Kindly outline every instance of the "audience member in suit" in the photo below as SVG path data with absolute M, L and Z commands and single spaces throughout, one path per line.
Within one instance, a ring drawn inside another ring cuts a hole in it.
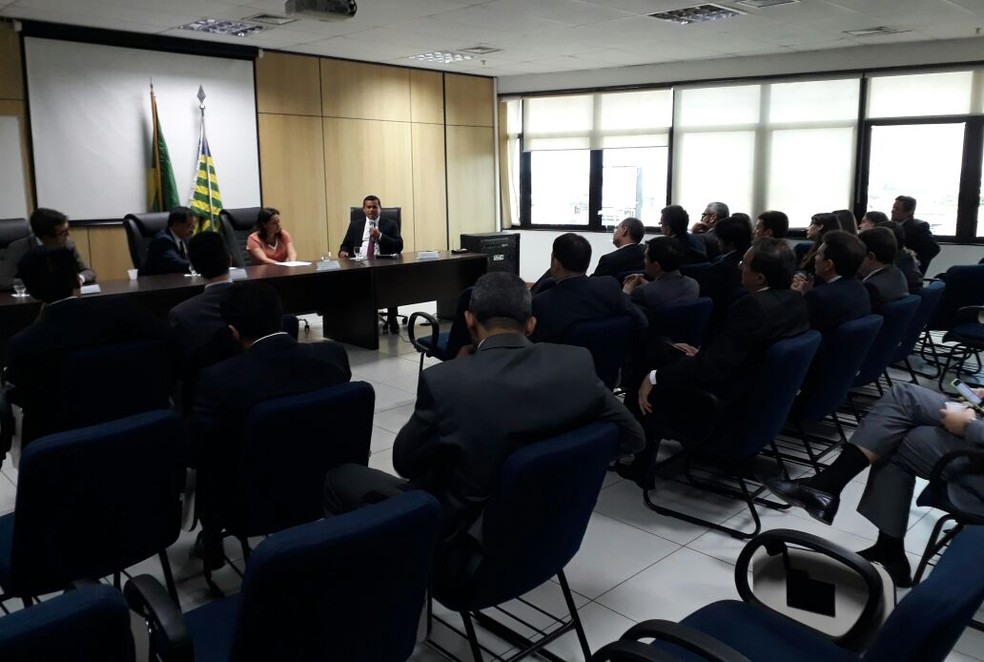
M 14 241 L 8 246 L 0 266 L 0 289 L 8 290 L 12 288 L 14 279 L 18 277 L 17 267 L 20 260 L 31 250 L 41 246 L 50 247 L 62 246 L 70 250 L 75 261 L 78 283 L 83 285 L 95 282 L 96 273 L 84 263 L 69 235 L 69 225 L 67 216 L 55 210 L 46 208 L 39 208 L 31 214 L 29 221 L 31 229 L 30 235 Z
M 901 298 L 909 294 L 909 288 L 904 275 L 894 264 L 898 249 L 896 239 L 891 230 L 884 226 L 862 231 L 859 237 L 865 247 L 866 253 L 859 271 L 870 297 L 873 312 L 880 313 L 884 304 Z
M 710 202 L 706 207 L 699 222 L 695 223 L 691 231 L 695 235 L 699 236 L 705 243 L 705 251 L 708 259 L 712 261 L 718 256 L 720 252 L 716 234 L 716 223 L 730 216 L 729 206 L 722 202 Z
M 874 524 L 880 533 L 874 546 L 858 552 L 861 557 L 882 564 L 898 588 L 911 586 L 910 568 L 904 545 L 916 477 L 928 478 L 935 464 L 948 452 L 984 446 L 984 423 L 973 409 L 945 409 L 947 396 L 927 388 L 907 383 L 896 383 L 887 394 L 874 405 L 830 467 L 811 477 L 792 481 L 778 480 L 769 482 L 769 489 L 792 505 L 804 508 L 813 518 L 830 525 L 838 510 L 841 492 L 854 477 L 870 467 L 866 486 L 857 509 L 860 514 Z M 965 502 L 979 505 L 984 485 L 979 474 L 961 472 L 956 462 L 949 475 L 944 474 L 949 483 L 949 497 L 957 503 Z M 984 389 L 974 389 L 978 396 L 984 397 Z
M 623 284 L 623 292 L 629 295 L 632 301 L 649 311 L 675 301 L 694 300 L 699 294 L 699 286 L 697 281 L 680 273 L 681 256 L 676 243 L 667 237 L 657 237 L 648 241 L 645 254 L 645 276 L 640 274 L 628 277 Z
M 889 219 L 887 215 L 881 212 L 875 211 L 867 211 L 859 223 L 859 231 L 864 231 L 876 227 L 881 224 L 889 222 Z
M 700 296 L 709 297 L 714 302 L 707 337 L 712 338 L 724 323 L 728 311 L 732 303 L 745 293 L 741 285 L 741 271 L 740 266 L 742 257 L 752 243 L 752 233 L 750 222 L 739 217 L 729 217 L 716 223 L 716 233 L 721 252 L 720 256 L 703 275 L 700 285 Z
M 195 446 L 192 450 L 193 461 L 198 467 L 197 491 L 203 524 L 201 551 L 211 568 L 222 563 L 217 551 L 218 537 L 222 524 L 208 507 L 218 490 L 225 490 L 237 461 L 239 439 L 250 410 L 261 402 L 274 398 L 307 392 L 347 382 L 352 378 L 347 355 L 342 344 L 330 341 L 300 344 L 282 329 L 283 310 L 277 291 L 268 284 L 257 281 L 243 281 L 227 287 L 220 304 L 222 318 L 243 351 L 235 356 L 205 368 L 200 375 L 192 416 Z M 276 439 L 271 439 L 271 452 L 275 452 Z
M 813 278 L 815 264 L 814 259 L 823 242 L 827 232 L 840 229 L 840 225 L 839 221 L 835 215 L 831 213 L 819 213 L 811 216 L 811 222 L 807 229 L 807 238 L 813 242 L 813 245 L 807 253 L 803 257 L 799 265 L 799 270 L 809 277 Z
M 616 250 L 601 256 L 597 266 L 592 276 L 614 276 L 621 284 L 628 275 L 641 273 L 645 270 L 644 261 L 645 248 L 641 243 L 645 234 L 645 229 L 642 221 L 636 218 L 630 217 L 623 220 L 615 229 L 613 234 L 612 243 L 616 246 Z
M 708 261 L 706 245 L 703 239 L 688 232 L 689 216 L 684 208 L 678 205 L 671 205 L 661 210 L 660 226 L 662 233 L 676 241 L 683 257 L 682 265 L 704 263 Z
M 193 235 L 198 224 L 198 218 L 191 209 L 184 207 L 178 207 L 170 211 L 167 228 L 159 232 L 153 239 L 148 247 L 146 260 L 139 271 L 139 275 L 146 276 L 174 273 L 183 274 L 189 272 L 190 263 L 188 259 L 186 243 Z
M 426 368 L 420 376 L 414 412 L 397 436 L 393 450 L 393 466 L 403 479 L 360 465 L 344 465 L 328 472 L 325 489 L 325 510 L 336 515 L 409 489 L 423 489 L 435 495 L 443 505 L 446 537 L 439 552 L 441 573 L 456 573 L 454 560 L 481 550 L 481 542 L 469 533 L 471 525 L 478 519 L 508 456 L 520 447 L 598 421 L 609 421 L 619 426 L 619 455 L 630 455 L 643 447 L 642 429 L 618 399 L 597 379 L 589 351 L 579 347 L 530 342 L 527 338 L 538 322 L 531 314 L 531 293 L 516 275 L 494 271 L 479 278 L 472 292 L 467 321 L 476 351 L 472 354 Z
M 338 252 L 340 259 L 359 255 L 370 257 L 377 254 L 395 254 L 402 253 L 404 243 L 397 223 L 392 219 L 381 217 L 381 201 L 376 195 L 367 195 L 363 201 L 364 219 L 355 219 L 351 220 Z M 398 333 L 397 308 L 388 308 L 386 326 L 390 333 Z
M 920 271 L 924 276 L 931 261 L 939 253 L 941 249 L 927 222 L 914 218 L 917 200 L 909 196 L 897 196 L 891 210 L 891 220 L 901 223 L 905 233 L 905 247 L 913 250 L 918 261 Z
M 73 253 L 67 246 L 53 247 L 42 246 L 27 253 L 20 261 L 18 269 L 28 293 L 43 304 L 37 320 L 13 336 L 7 347 L 5 381 L 12 386 L 10 400 L 24 409 L 22 444 L 50 432 L 53 421 L 52 413 L 57 404 L 51 395 L 61 378 L 61 365 L 66 355 L 73 350 L 127 340 L 165 338 L 164 326 L 125 299 L 100 297 L 83 299 L 78 296 L 77 262 Z M 79 376 L 79 388 L 85 388 L 84 376 Z
M 754 230 L 754 239 L 769 238 L 783 239 L 788 232 L 789 226 L 788 216 L 784 213 L 780 211 L 769 210 L 764 212 L 758 216 Z
M 923 289 L 923 275 L 920 270 L 914 252 L 910 249 L 905 247 L 905 232 L 901 224 L 894 221 L 887 220 L 877 226 L 888 228 L 894 234 L 898 248 L 894 264 L 902 273 L 906 280 L 909 293 L 917 294 Z
M 865 257 L 865 246 L 858 237 L 838 230 L 826 233 L 814 259 L 817 284 L 798 273 L 794 280 L 792 289 L 803 294 L 809 312 L 810 326 L 821 333 L 827 333 L 847 321 L 859 318 L 872 312 L 867 290 L 857 278 L 858 271 Z
M 840 229 L 856 236 L 859 231 L 856 217 L 851 210 L 843 209 L 839 210 L 835 210 L 833 213 L 837 218 L 840 225 Z
M 533 313 L 537 320 L 536 328 L 531 337 L 535 342 L 556 342 L 571 325 L 579 321 L 618 315 L 626 315 L 635 319 L 638 327 L 648 326 L 644 313 L 630 302 L 629 297 L 621 291 L 618 281 L 611 277 L 588 278 L 585 273 L 590 263 L 591 247 L 586 238 L 574 233 L 565 233 L 554 240 L 551 258 L 550 274 L 556 284 L 533 297 L 532 304 Z
M 290 235 L 286 230 L 282 229 L 279 209 L 265 207 L 260 209 L 257 215 L 256 230 L 247 237 L 247 247 L 253 264 L 274 264 L 278 262 L 293 261 L 298 258 Z

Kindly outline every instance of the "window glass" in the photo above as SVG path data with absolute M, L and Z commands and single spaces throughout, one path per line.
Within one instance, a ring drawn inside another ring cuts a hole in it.
M 666 147 L 607 149 L 603 155 L 604 160 L 602 198 L 602 225 L 616 225 L 625 218 L 631 216 L 641 219 L 648 226 L 658 226 L 660 210 L 665 207 L 668 151 Z
M 860 84 L 859 79 L 839 80 L 781 83 L 771 85 L 769 107 L 769 123 L 791 123 L 829 121 L 849 121 L 857 119 Z
M 576 96 L 541 97 L 527 99 L 525 105 L 525 126 L 524 133 L 534 136 L 541 135 L 553 135 L 577 132 L 587 132 L 591 130 L 593 119 L 593 97 L 589 95 L 578 95 Z
M 614 132 L 658 128 L 668 128 L 672 121 L 672 92 L 668 90 L 653 90 L 653 91 L 600 94 L 600 114 L 597 128 L 604 132 Z
M 962 114 L 970 113 L 973 71 L 873 77 L 869 84 L 868 116 L 873 118 Z
M 844 166 L 853 162 L 854 132 L 852 128 L 832 128 L 824 129 L 777 130 L 772 133 L 769 152 L 766 202 L 763 208 L 784 211 L 789 218 L 791 228 L 806 228 L 812 215 L 819 212 L 828 212 L 838 209 L 850 208 L 853 176 L 852 168 Z M 752 217 L 764 210 L 755 210 Z
M 690 215 L 692 222 L 696 222 L 707 203 L 711 201 L 722 201 L 729 205 L 732 212 L 744 212 L 752 215 L 753 166 L 755 155 L 755 133 L 751 131 L 684 133 L 678 138 L 673 202 L 684 206 Z
M 586 150 L 562 150 L 558 151 L 535 151 L 531 153 L 531 224 L 589 225 L 588 193 L 590 162 L 590 152 Z
M 676 121 L 676 126 L 683 128 L 690 127 L 706 127 L 753 124 L 759 122 L 759 110 L 761 85 L 737 86 L 685 89 L 677 92 L 678 99 Z

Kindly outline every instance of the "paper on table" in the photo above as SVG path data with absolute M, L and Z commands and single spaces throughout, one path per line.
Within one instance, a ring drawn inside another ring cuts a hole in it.
M 440 256 L 438 251 L 417 251 L 417 260 L 438 259 Z
M 80 288 L 80 295 L 96 294 L 101 292 L 101 287 L 97 284 L 91 284 L 89 285 L 85 285 Z
M 238 268 L 234 267 L 229 269 L 229 273 L 232 280 L 243 280 L 247 279 L 247 274 L 245 268 Z
M 290 261 L 278 262 L 274 263 L 283 266 L 291 267 L 302 266 L 307 266 L 311 265 L 311 262 L 303 261 L 298 261 Z

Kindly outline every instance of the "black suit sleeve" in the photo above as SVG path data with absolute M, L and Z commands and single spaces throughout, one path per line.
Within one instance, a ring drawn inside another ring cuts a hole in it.
M 339 249 L 339 252 L 345 252 L 350 255 L 354 255 L 354 246 L 357 241 L 361 241 L 361 237 L 356 237 L 357 229 L 361 225 L 356 222 L 350 222 L 350 223 Z
M 398 227 L 395 221 L 387 218 L 380 218 L 379 229 L 381 234 L 379 242 L 380 252 L 386 254 L 391 254 L 402 253 L 404 243 Z
M 618 266 L 614 257 L 614 253 L 610 253 L 600 257 L 596 268 L 592 275 L 592 277 L 609 275 L 618 278 Z
M 418 391 L 414 412 L 398 434 L 393 446 L 393 464 L 398 474 L 411 480 L 423 477 L 431 470 L 439 451 L 438 434 L 438 419 L 435 402 L 427 383 L 427 379 L 422 375 L 418 385 Z
M 17 275 L 18 262 L 27 253 L 27 244 L 19 240 L 10 244 L 0 265 L 0 289 L 10 290 Z
M 924 275 L 932 259 L 940 252 L 941 248 L 932 234 L 928 223 L 921 221 L 905 227 L 905 244 L 915 252 L 919 263 L 919 270 Z
M 181 256 L 174 242 L 164 237 L 156 237 L 149 246 L 147 259 L 141 270 L 142 274 L 151 275 L 170 273 L 187 273 L 191 263 Z

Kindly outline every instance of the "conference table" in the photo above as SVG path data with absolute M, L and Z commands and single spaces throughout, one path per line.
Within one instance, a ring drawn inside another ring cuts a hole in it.
M 307 266 L 259 265 L 245 268 L 245 279 L 268 282 L 280 293 L 285 312 L 299 314 L 318 312 L 323 316 L 324 336 L 369 349 L 379 348 L 378 309 L 435 300 L 452 310 L 461 291 L 472 284 L 487 271 L 487 255 L 474 253 L 454 254 L 439 251 L 437 258 L 424 258 L 413 252 L 391 258 L 377 257 L 362 261 L 341 259 L 336 269 L 325 269 L 326 264 L 312 263 Z M 165 320 L 169 310 L 179 303 L 203 291 L 205 283 L 202 278 L 177 273 L 126 280 L 100 281 L 100 292 L 85 297 L 125 297 Z M 0 296 L 0 350 L 4 349 L 10 337 L 36 319 L 41 303 L 29 297 L 19 298 L 3 292 Z

